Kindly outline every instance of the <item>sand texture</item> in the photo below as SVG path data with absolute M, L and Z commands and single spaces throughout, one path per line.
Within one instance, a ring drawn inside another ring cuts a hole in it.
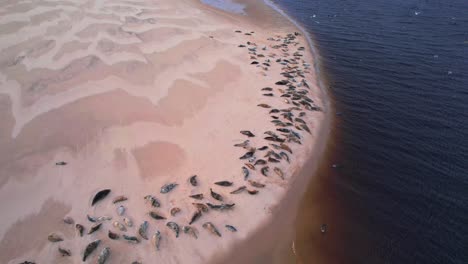
M 229 251 L 235 243 L 246 239 L 275 215 L 275 210 L 303 163 L 310 158 L 324 114 L 314 107 L 322 105 L 322 94 L 316 85 L 314 72 L 305 62 L 312 64 L 306 41 L 301 35 L 281 47 L 292 28 L 277 28 L 273 30 L 257 27 L 238 15 L 229 16 L 194 1 L 181 0 L 134 1 L 1 1 L 0 6 L 0 181 L 0 263 L 14 264 L 29 261 L 40 263 L 81 263 L 84 250 L 88 243 L 100 238 L 101 244 L 88 258 L 87 262 L 96 263 L 100 252 L 107 246 L 111 249 L 107 263 L 208 263 L 213 256 Z M 250 171 L 248 179 L 264 184 L 265 188 L 255 187 L 245 180 L 241 168 L 250 161 L 238 159 L 252 148 L 256 148 L 253 156 L 261 160 L 271 150 L 288 154 L 289 164 L 282 155 L 278 163 L 268 162 L 269 176 L 262 176 L 260 164 Z M 222 211 L 210 209 L 191 225 L 198 230 L 198 240 L 181 231 L 178 239 L 166 223 L 175 221 L 181 228 L 188 224 L 196 210 L 192 202 L 236 205 L 231 209 Z M 312 108 L 302 104 L 292 111 L 294 98 L 282 97 L 292 84 L 297 91 L 306 90 Z M 271 145 L 281 143 L 265 140 L 265 131 L 272 131 L 291 148 L 292 153 Z M 111 216 L 112 220 L 104 220 L 100 229 L 92 234 L 87 234 L 93 224 L 87 217 Z M 111 194 L 91 207 L 92 195 L 103 189 L 111 189 Z M 63 217 L 69 217 L 86 228 L 83 237 L 79 236 L 74 226 L 64 223 Z M 286 134 L 276 128 L 292 129 L 299 134 L 301 144 L 289 141 Z M 124 224 L 123 218 L 129 218 L 134 224 L 123 233 L 113 226 L 114 220 Z M 143 221 L 148 221 L 148 241 L 138 236 L 138 228 Z M 206 222 L 212 222 L 223 236 L 218 238 L 202 226 Z M 246 191 L 235 195 L 229 193 L 242 185 L 259 192 L 253 196 Z M 156 209 L 143 199 L 147 194 L 156 197 L 162 205 Z M 160 249 L 156 250 L 150 239 L 157 230 L 161 233 Z M 177 182 L 177 187 L 168 193 L 160 193 L 161 186 Z M 139 237 L 140 243 L 132 244 L 121 238 L 123 234 Z M 53 232 L 64 238 L 61 242 L 49 242 L 47 236 Z M 292 72 L 288 85 L 275 85 L 279 80 L 288 80 L 281 72 Z M 111 199 L 123 194 L 129 199 L 114 205 Z M 215 200 L 210 194 L 210 187 L 224 198 L 223 202 Z M 292 126 L 275 126 L 270 115 Z M 148 215 L 152 210 L 168 219 L 156 220 Z M 108 239 L 108 230 L 119 233 L 120 240 Z M 231 181 L 233 186 L 226 187 L 215 185 L 216 181 Z M 197 175 L 198 185 L 193 187 L 188 180 L 191 175 Z M 58 247 L 70 250 L 72 256 L 61 256 Z M 250 138 L 240 133 L 241 129 L 250 131 L 256 136 Z M 188 196 L 201 193 L 205 196 L 202 201 Z M 116 211 L 120 204 L 126 209 L 121 217 Z M 284 180 L 274 171 L 274 166 L 284 172 Z M 310 134 L 304 130 L 298 116 L 307 124 Z M 246 148 L 232 146 L 250 140 Z M 226 224 L 237 227 L 237 232 L 228 231 Z M 170 212 L 175 206 L 181 211 L 173 216 Z M 271 109 L 288 110 L 270 114 Z M 291 122 L 287 120 L 289 112 L 293 114 Z M 258 104 L 266 104 L 272 108 L 263 108 Z M 268 150 L 257 150 L 263 146 L 269 146 Z M 272 91 L 260 90 L 271 86 Z M 298 68 L 304 76 L 297 76 Z M 55 163 L 66 162 L 62 167 Z

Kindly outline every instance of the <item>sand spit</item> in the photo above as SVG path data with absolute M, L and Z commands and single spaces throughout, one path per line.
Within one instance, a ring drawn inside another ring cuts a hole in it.
M 273 216 L 272 211 L 288 190 L 291 182 L 311 153 L 324 115 L 320 110 L 322 95 L 314 80 L 314 72 L 307 63 L 312 61 L 304 38 L 291 29 L 268 32 L 239 18 L 228 16 L 190 1 L 176 0 L 154 1 L 73 1 L 5 2 L 0 5 L 0 103 L 2 121 L 0 135 L 0 208 L 3 213 L 0 230 L 0 262 L 13 264 L 29 261 L 40 263 L 81 263 L 86 246 L 97 239 L 102 240 L 86 261 L 96 263 L 106 246 L 111 249 L 106 263 L 153 263 L 208 263 L 214 256 L 228 251 L 236 243 L 245 240 Z M 111 189 L 110 193 L 91 207 L 93 195 L 104 189 Z M 140 235 L 139 226 L 148 221 L 147 240 Z M 191 203 L 202 203 L 210 207 L 206 213 Z M 176 183 L 172 190 L 160 192 L 163 185 Z M 115 204 L 111 200 L 123 195 L 129 199 Z M 120 236 L 114 241 L 108 237 L 109 230 Z M 230 194 L 240 186 L 246 186 L 245 192 Z M 84 227 L 83 237 L 75 228 L 76 223 Z M 221 181 L 232 182 L 232 187 L 214 184 Z M 247 137 L 241 130 L 249 130 L 256 137 Z M 188 179 L 197 174 L 195 187 Z M 73 224 L 64 223 L 65 216 L 73 219 Z M 202 200 L 188 197 L 203 193 Z M 144 199 L 148 194 L 155 198 L 159 206 L 149 198 Z M 193 218 L 192 229 L 185 228 Z M 64 248 L 72 256 L 63 256 Z M 97 231 L 88 234 L 94 225 Z

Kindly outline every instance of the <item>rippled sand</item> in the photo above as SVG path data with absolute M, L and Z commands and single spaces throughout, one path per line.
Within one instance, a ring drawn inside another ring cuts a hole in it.
M 238 131 L 246 128 L 260 133 L 272 124 L 256 106 L 263 97 L 254 88 L 269 86 L 278 80 L 279 66 L 264 76 L 251 66 L 245 51 L 236 47 L 247 40 L 260 42 L 277 33 L 283 34 L 291 28 L 277 28 L 277 32 L 266 32 L 239 17 L 201 6 L 198 2 L 175 0 L 142 1 L 1 1 L 0 7 L 0 210 L 3 214 L 0 223 L 0 262 L 12 264 L 27 260 L 43 263 L 79 263 L 85 245 L 98 237 L 103 240 L 98 252 L 105 246 L 112 247 L 110 263 L 130 263 L 134 261 L 170 263 L 207 263 L 213 255 L 228 251 L 234 243 L 246 238 L 271 217 L 272 209 L 286 191 L 288 183 L 276 178 L 260 179 L 269 185 L 258 195 L 227 198 L 238 205 L 235 210 L 221 213 L 211 212 L 195 225 L 201 234 L 197 241 L 185 235 L 176 239 L 164 223 L 150 222 L 149 235 L 160 229 L 164 238 L 158 254 L 148 242 L 135 245 L 107 239 L 108 226 L 90 236 L 78 237 L 73 228 L 62 223 L 63 217 L 70 216 L 87 227 L 91 225 L 86 219 L 86 214 L 98 216 L 111 215 L 118 221 L 114 206 L 108 202 L 90 207 L 92 194 L 103 188 L 112 188 L 112 195 L 125 195 L 130 198 L 126 205 L 128 214 L 136 225 L 141 224 L 149 209 L 142 199 L 145 194 L 157 195 L 163 205 L 160 211 L 169 217 L 169 210 L 176 205 L 183 211 L 172 220 L 182 224 L 190 218 L 194 210 L 187 195 L 207 191 L 217 180 L 231 180 L 239 184 L 243 183 L 238 157 L 243 154 L 242 149 L 231 147 L 245 139 Z M 222 239 L 211 236 L 200 225 L 210 220 L 221 228 L 226 224 L 235 225 L 240 231 L 233 234 L 224 232 Z M 305 139 L 303 148 L 297 148 L 291 167 L 297 169 L 312 150 L 315 135 Z M 66 238 L 60 245 L 71 249 L 73 256 L 69 258 L 60 257 L 56 245 L 47 241 L 49 232 L 58 232 Z M 179 182 L 177 189 L 168 195 L 159 195 L 159 188 L 167 182 Z M 187 177 L 198 174 L 201 185 L 195 189 L 187 184 Z M 233 33 L 237 29 L 257 32 L 251 37 Z M 318 125 L 323 117 L 318 113 L 308 119 Z M 68 166 L 55 166 L 57 161 L 66 161 Z M 227 191 L 218 187 L 215 191 L 227 195 Z M 96 251 L 89 260 L 95 262 L 98 255 Z M 319 92 L 314 99 L 320 103 Z M 312 125 L 313 133 L 320 127 Z

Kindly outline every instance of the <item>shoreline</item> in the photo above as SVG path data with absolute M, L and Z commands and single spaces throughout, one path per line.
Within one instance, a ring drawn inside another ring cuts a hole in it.
M 259 46 L 268 44 L 267 38 L 277 34 L 291 33 L 289 26 L 270 32 L 246 22 L 240 25 L 231 22 L 243 20 L 235 16 L 211 14 L 209 8 L 191 9 L 191 4 L 182 2 L 172 3 L 166 2 L 163 7 L 189 7 L 183 11 L 196 16 L 203 15 L 201 20 L 179 21 L 184 16 L 175 12 L 162 30 L 155 28 L 155 33 L 146 34 L 155 24 L 151 12 L 159 15 L 157 8 L 150 12 L 136 4 L 127 9 L 117 10 L 137 17 L 126 22 L 125 28 L 138 35 L 141 54 L 132 58 L 137 61 L 143 58 L 151 62 L 156 71 L 145 73 L 143 67 L 132 62 L 125 70 L 133 70 L 137 77 L 130 77 L 117 71 L 113 65 L 98 65 L 93 71 L 101 72 L 107 79 L 93 75 L 86 91 L 67 91 L 64 87 L 82 82 L 63 80 L 62 73 L 48 70 L 38 76 L 51 76 L 53 90 L 48 90 L 48 84 L 45 80 L 41 101 L 32 98 L 23 106 L 16 105 L 13 109 L 33 109 L 39 102 L 42 112 L 28 116 L 29 111 L 16 111 L 10 115 L 20 121 L 25 113 L 27 121 L 5 128 L 13 134 L 5 149 L 11 150 L 14 167 L 4 166 L 5 161 L 1 160 L 3 174 L 29 165 L 28 170 L 0 178 L 0 197 L 18 202 L 11 205 L 4 203 L 0 209 L 11 210 L 11 215 L 3 222 L 1 245 L 6 246 L 0 254 L 0 259 L 13 263 L 29 258 L 41 261 L 57 261 L 56 245 L 45 242 L 48 232 L 58 232 L 67 239 L 62 245 L 69 246 L 75 257 L 93 237 L 105 240 L 104 230 L 81 241 L 69 227 L 60 222 L 63 217 L 70 216 L 83 224 L 85 212 L 97 216 L 115 214 L 115 206 L 107 204 L 92 208 L 77 197 L 89 197 L 102 188 L 111 188 L 113 196 L 120 194 L 128 195 L 130 199 L 125 205 L 129 210 L 129 217 L 136 224 L 129 230 L 134 230 L 147 216 L 148 207 L 138 198 L 141 194 L 155 193 L 162 203 L 164 214 L 178 206 L 182 213 L 173 220 L 183 224 L 194 210 L 185 204 L 192 202 L 186 195 L 202 192 L 207 196 L 206 201 L 214 202 L 206 192 L 208 183 L 221 180 L 232 180 L 236 186 L 248 183 L 239 180 L 239 161 L 235 159 L 242 154 L 242 150 L 231 147 L 246 139 L 237 131 L 246 128 L 259 133 L 271 124 L 264 117 L 266 112 L 255 105 L 260 102 L 267 102 L 280 109 L 280 103 L 252 93 L 252 89 L 259 89 L 280 80 L 279 69 L 273 66 L 267 74 L 246 63 L 248 54 L 236 46 L 246 41 L 255 41 Z M 261 226 L 273 221 L 281 225 L 290 225 L 301 195 L 310 179 L 310 172 L 316 170 L 324 147 L 327 128 L 331 120 L 326 92 L 319 86 L 321 96 L 313 95 L 325 112 L 306 118 L 314 136 L 304 136 L 303 147 L 293 147 L 292 165 L 277 165 L 285 170 L 287 181 L 276 179 L 273 173 L 267 178 L 254 174 L 252 179 L 268 184 L 266 189 L 258 189 L 259 195 L 230 197 L 224 188 L 216 187 L 216 191 L 228 197 L 227 201 L 238 204 L 233 212 L 210 212 L 197 225 L 200 236 L 196 243 L 187 236 L 174 240 L 173 235 L 165 226 L 151 221 L 151 233 L 155 224 L 164 236 L 164 249 L 159 256 L 161 261 L 201 263 L 226 255 L 239 243 L 244 243 L 259 233 L 266 232 Z M 49 50 L 33 50 L 12 66 L 9 57 L 0 57 L 2 78 L 15 70 L 21 72 L 23 62 L 28 70 L 42 64 L 32 58 L 33 52 L 49 57 Z M 145 243 L 140 246 L 130 246 L 132 255 L 112 254 L 112 261 L 146 260 L 153 257 L 151 245 Z M 121 43 L 133 41 L 133 35 L 123 32 L 110 43 L 104 41 L 103 48 L 107 53 L 93 52 L 98 58 L 116 55 L 112 46 L 119 42 L 127 57 L 135 51 Z M 224 230 L 222 240 L 211 237 L 200 224 L 211 220 L 220 228 L 227 223 L 233 223 L 240 231 L 231 235 Z M 78 131 L 53 138 L 43 127 L 47 127 L 51 131 L 59 131 L 68 120 L 77 120 L 83 129 L 90 131 L 81 136 Z M 181 186 L 168 196 L 159 194 L 159 187 L 170 182 L 175 182 Z M 194 173 L 200 176 L 201 187 L 187 187 L 187 177 Z M 130 252 L 122 242 L 105 241 L 115 252 Z M 307 40 L 306 58 L 314 63 L 313 76 L 317 77 L 310 39 Z M 166 70 L 152 57 L 155 52 L 165 61 L 176 64 Z M 193 21 L 203 25 L 201 32 L 189 33 L 183 30 L 192 28 Z M 232 32 L 237 28 L 245 32 L 256 28 L 252 36 L 239 36 Z M 168 43 L 150 43 L 161 34 L 166 34 L 169 39 Z M 86 67 L 74 69 L 82 79 L 87 79 Z M 28 242 L 25 237 L 16 237 L 19 231 L 29 233 L 35 238 Z M 1 80 L 0 95 L 11 85 Z M 57 167 L 52 163 L 67 160 L 66 167 Z M 106 86 L 105 90 L 93 91 L 92 86 Z M 154 91 L 150 81 L 164 87 Z M 210 154 L 211 151 L 224 153 L 227 158 Z M 31 135 L 38 135 L 38 142 L 24 143 L 32 140 Z M 101 28 L 95 27 L 85 34 L 93 34 Z M 23 144 L 33 153 L 21 152 Z M 28 193 L 21 201 L 16 193 Z M 267 144 L 258 139 L 252 139 L 252 143 Z M 216 241 L 220 252 L 210 247 Z M 229 109 L 243 109 L 234 115 Z M 90 115 L 93 122 L 80 118 Z M 20 90 L 23 79 L 17 79 Z M 252 213 L 258 218 L 251 222 Z M 155 73 L 165 77 L 151 77 Z M 70 64 L 76 63 L 72 55 Z M 108 99 L 114 104 L 105 104 Z M 14 91 L 6 95 L 14 96 Z
M 321 99 L 322 103 L 326 102 L 325 107 L 325 117 L 320 124 L 319 135 L 314 142 L 313 150 L 298 173 L 293 177 L 295 186 L 289 188 L 285 195 L 276 206 L 273 214 L 277 216 L 271 219 L 252 234 L 248 240 L 239 242 L 232 248 L 228 254 L 219 254 L 213 263 L 237 263 L 240 261 L 243 263 L 275 263 L 280 264 L 300 261 L 296 258 L 294 245 L 296 228 L 296 220 L 297 210 L 301 207 L 300 203 L 306 192 L 309 188 L 309 184 L 313 181 L 326 159 L 325 154 L 327 145 L 329 144 L 331 130 L 333 119 L 331 112 L 333 108 L 329 92 L 325 83 L 325 80 L 320 77 L 320 63 L 317 50 L 310 34 L 296 21 L 277 5 L 269 0 L 263 0 L 264 4 L 292 23 L 301 34 L 306 37 L 313 63 L 317 85 L 324 94 Z

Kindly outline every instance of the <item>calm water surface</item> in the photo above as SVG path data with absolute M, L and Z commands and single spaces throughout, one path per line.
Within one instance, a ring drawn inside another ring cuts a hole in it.
M 433 1 L 401 0 L 326 0 L 276 0 L 277 4 L 303 25 L 313 36 L 320 54 L 320 61 L 338 112 L 334 129 L 334 136 L 328 151 L 329 162 L 312 182 L 298 215 L 297 240 L 298 255 L 303 263 L 468 263 L 468 0 Z M 325 235 L 320 234 L 319 227 L 321 223 L 329 223 L 329 232 Z M 338 163 L 343 166 L 338 169 L 329 169 L 330 163 Z

